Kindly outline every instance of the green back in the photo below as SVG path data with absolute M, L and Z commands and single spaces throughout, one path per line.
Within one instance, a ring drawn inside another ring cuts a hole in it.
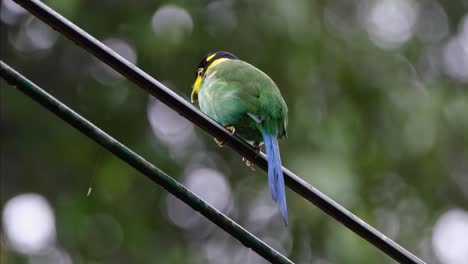
M 264 73 L 255 67 L 245 62 L 238 60 L 229 60 L 214 66 L 207 73 L 200 87 L 199 94 L 199 102 L 201 110 L 223 125 L 234 125 L 238 134 L 245 139 L 260 142 L 262 138 L 260 131 L 262 129 L 271 134 L 276 135 L 280 138 L 286 135 L 287 115 L 287 107 L 276 84 Z M 259 123 L 255 122 L 247 113 L 255 114 L 262 121 Z

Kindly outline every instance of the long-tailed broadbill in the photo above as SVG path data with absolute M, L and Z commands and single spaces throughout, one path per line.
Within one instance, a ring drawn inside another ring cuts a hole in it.
M 254 66 L 239 59 L 229 52 L 220 51 L 207 55 L 200 63 L 196 72 L 196 78 L 191 96 L 192 103 L 198 100 L 201 111 L 241 138 L 252 143 L 259 151 L 260 143 L 264 142 L 268 163 L 268 178 L 270 191 L 274 200 L 278 205 L 283 220 L 287 224 L 288 220 L 285 190 L 278 140 L 286 136 L 287 116 L 287 106 L 277 86 L 269 76 Z

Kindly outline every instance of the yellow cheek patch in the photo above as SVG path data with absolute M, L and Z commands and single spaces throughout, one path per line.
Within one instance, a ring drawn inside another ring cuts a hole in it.
M 196 101 L 198 98 L 198 94 L 199 88 L 201 84 L 202 78 L 199 76 L 197 76 L 196 80 L 193 86 L 193 89 L 191 95 L 191 101 L 192 103 Z

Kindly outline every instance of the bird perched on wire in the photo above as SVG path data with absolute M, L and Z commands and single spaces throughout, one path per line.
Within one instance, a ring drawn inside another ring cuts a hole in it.
M 205 113 L 234 134 L 252 143 L 256 149 L 260 152 L 260 144 L 264 142 L 268 163 L 268 176 L 269 186 L 273 199 L 278 205 L 285 225 L 288 221 L 286 199 L 278 139 L 286 137 L 287 115 L 287 106 L 278 88 L 271 78 L 254 66 L 239 59 L 229 52 L 221 51 L 210 54 L 200 62 L 196 74 L 196 78 L 191 96 L 192 103 L 198 100 L 201 111 Z M 215 139 L 218 145 L 223 145 L 221 141 Z M 252 165 L 248 160 L 247 166 Z

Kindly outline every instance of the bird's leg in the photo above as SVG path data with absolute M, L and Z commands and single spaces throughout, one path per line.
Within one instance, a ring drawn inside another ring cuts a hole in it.
M 232 133 L 230 134 L 233 135 L 235 134 L 235 127 L 231 125 L 227 125 L 229 126 L 223 126 Z M 223 147 L 225 142 L 222 140 L 220 140 L 216 138 L 214 138 L 215 143 L 220 147 Z
M 262 143 L 260 142 L 255 142 L 254 141 L 253 146 L 257 155 L 256 156 L 257 158 L 260 154 L 261 148 Z
M 258 157 L 260 155 L 261 147 L 262 143 L 260 142 L 253 142 L 252 145 L 254 148 L 256 153 L 256 157 Z M 243 161 L 245 162 L 247 167 L 252 168 L 250 169 L 255 170 L 254 165 L 254 163 L 247 159 L 243 157 L 242 160 Z

